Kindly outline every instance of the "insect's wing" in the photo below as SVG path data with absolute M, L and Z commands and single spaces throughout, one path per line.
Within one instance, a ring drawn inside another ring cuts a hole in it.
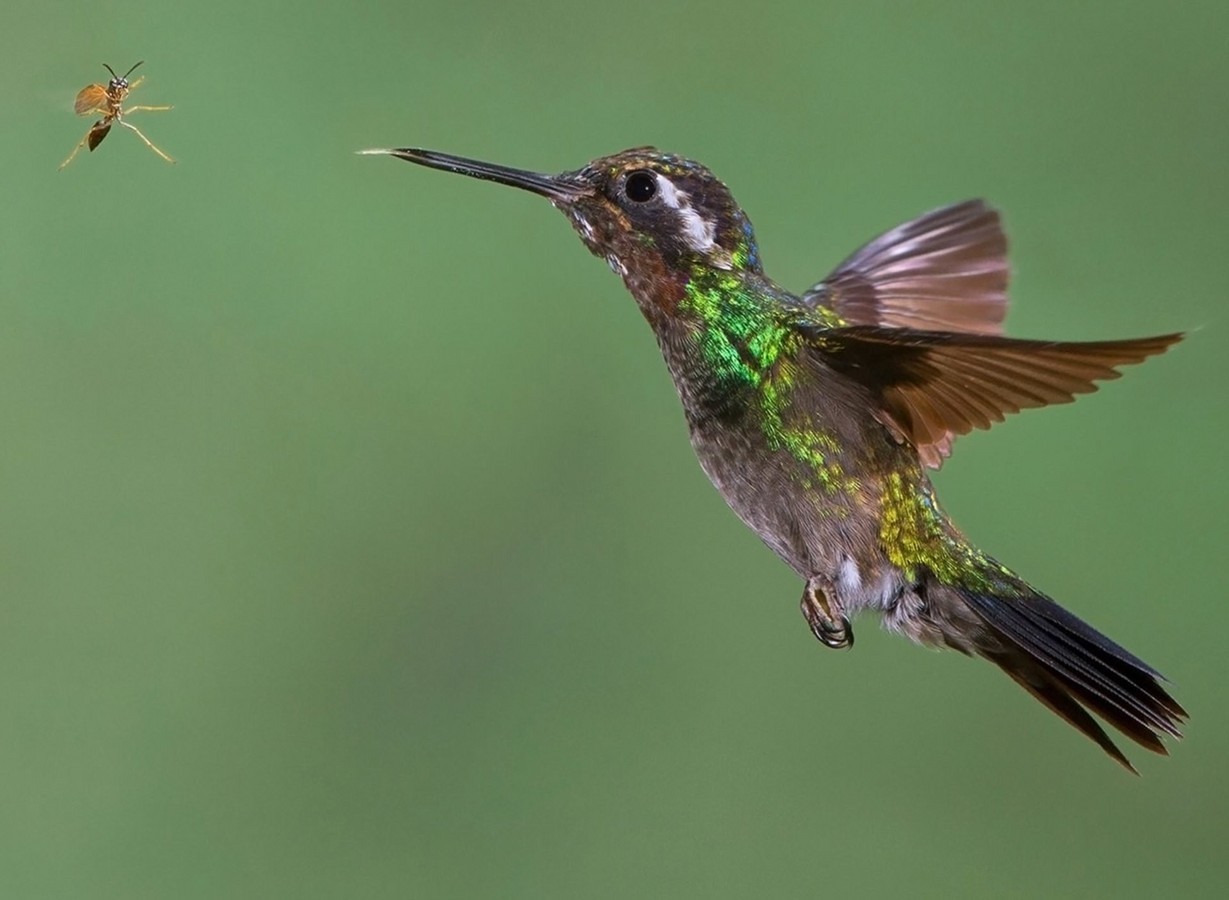
M 79 115 L 90 115 L 96 112 L 106 111 L 108 98 L 105 86 L 96 83 L 87 86 L 78 93 L 75 102 L 75 112 Z
M 99 145 L 109 132 L 111 127 L 111 123 L 104 120 L 100 120 L 93 125 L 87 135 L 86 139 L 87 147 L 92 152 Z

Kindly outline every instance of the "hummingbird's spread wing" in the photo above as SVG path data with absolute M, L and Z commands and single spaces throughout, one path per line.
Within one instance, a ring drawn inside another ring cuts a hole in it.
M 825 305 L 851 324 L 1000 335 L 1007 308 L 1007 244 L 998 213 L 981 200 L 973 200 L 933 211 L 878 236 L 846 259 L 824 280 L 803 294 L 805 303 Z
M 1141 362 L 1181 340 L 1182 334 L 1103 342 L 1051 342 L 984 335 L 920 331 L 870 326 L 853 326 L 833 329 L 803 328 L 813 348 L 822 354 L 822 363 L 870 388 L 880 400 L 879 419 L 915 447 L 926 466 L 937 467 L 946 456 L 952 437 L 988 427 L 1023 409 L 1073 401 L 1076 395 L 1097 390 L 1095 382 L 1120 377 L 1117 367 Z

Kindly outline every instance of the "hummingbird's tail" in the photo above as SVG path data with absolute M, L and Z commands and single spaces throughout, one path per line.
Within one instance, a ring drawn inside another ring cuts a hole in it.
M 1140 745 L 1158 754 L 1168 754 L 1160 735 L 1181 738 L 1179 726 L 1188 714 L 1162 686 L 1162 674 L 1021 580 L 999 569 L 991 580 L 976 579 L 977 587 L 949 585 L 933 580 L 926 596 L 937 618 L 948 618 L 939 611 L 945 607 L 958 619 L 967 619 L 969 613 L 985 628 L 973 630 L 975 641 L 952 641 L 948 632 L 946 643 L 987 658 L 1058 715 L 1103 748 L 1106 753 L 1134 773 L 1135 769 L 1089 712 L 1093 712 Z M 951 605 L 964 607 L 958 612 Z

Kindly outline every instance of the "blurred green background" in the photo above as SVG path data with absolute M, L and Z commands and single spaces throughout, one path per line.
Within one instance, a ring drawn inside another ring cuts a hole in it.
M 0 47 L 0 601 L 0 897 L 380 897 L 1225 896 L 1229 799 L 1226 409 L 1229 204 L 1229 8 L 1220 0 L 1186 4 L 1056 3 L 533 4 L 400 2 L 310 9 L 302 3 L 8 3 Z M 988 665 L 912 647 L 863 621 L 852 654 L 819 648 L 797 612 L 798 582 L 726 509 L 693 460 L 676 399 L 650 333 L 621 286 L 546 203 L 521 193 L 352 153 L 366 146 L 420 145 L 551 172 L 647 142 L 708 162 L 751 213 L 770 274 L 800 290 L 870 236 L 934 206 L 983 195 L 1005 210 L 1015 269 L 1010 334 L 1089 340 L 1195 328 L 1187 343 L 1078 404 L 1025 415 L 963 441 L 938 479 L 947 507 L 981 545 L 1168 674 L 1194 721 L 1168 761 L 1131 751 L 1144 776 L 1133 779 Z M 137 123 L 180 163 L 167 166 L 122 129 L 61 173 L 55 169 L 90 123 L 71 114 L 76 90 L 142 58 L 147 79 L 134 101 L 176 105 Z

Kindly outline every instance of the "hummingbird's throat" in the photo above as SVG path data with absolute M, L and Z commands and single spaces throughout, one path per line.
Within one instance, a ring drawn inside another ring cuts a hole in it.
M 605 259 L 613 272 L 621 277 L 626 278 L 628 274 L 628 268 L 620 258 L 618 253 L 611 244 L 603 242 L 598 236 L 592 221 L 581 208 L 571 205 L 554 204 L 566 214 L 586 247 L 594 254 Z

